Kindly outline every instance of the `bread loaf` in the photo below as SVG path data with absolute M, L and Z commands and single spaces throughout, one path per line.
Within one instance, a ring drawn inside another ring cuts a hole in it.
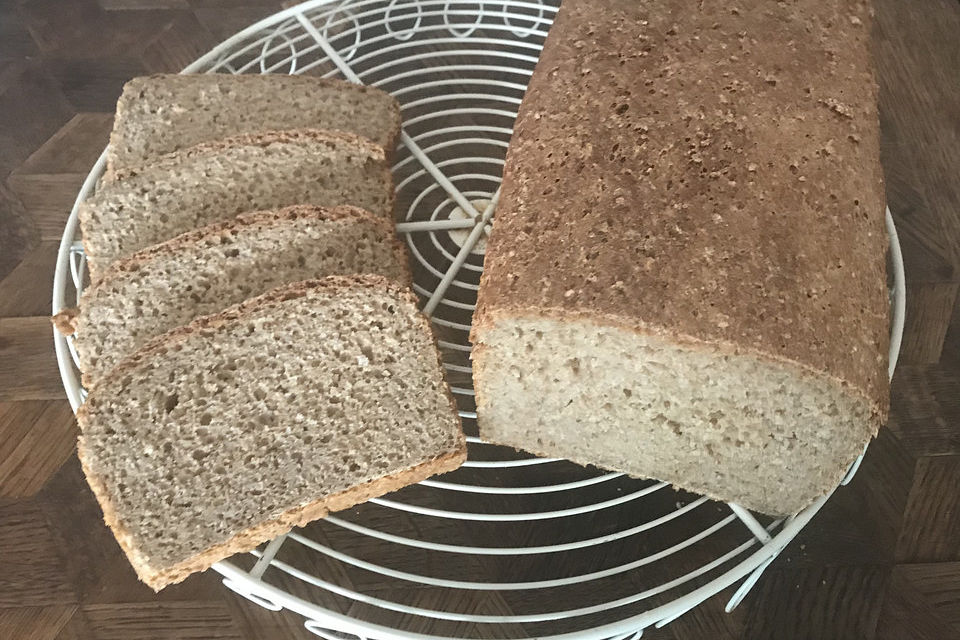
M 884 194 L 879 160 L 876 92 L 869 52 L 870 7 L 859 0 L 693 4 L 676 0 L 564 0 L 523 101 L 507 157 L 501 196 L 487 251 L 472 336 L 480 436 L 530 451 L 653 478 L 772 515 L 794 513 L 835 486 L 888 414 L 888 301 L 885 272 Z
M 242 135 L 167 154 L 146 167 L 119 172 L 114 181 L 101 185 L 95 195 L 80 205 L 79 216 L 91 279 L 97 281 L 102 270 L 113 261 L 197 227 L 233 217 L 243 212 L 301 204 L 328 206 L 351 204 L 392 220 L 393 189 L 391 176 L 382 148 L 356 136 L 342 133 L 307 130 Z
M 398 103 L 388 94 L 378 89 L 334 79 L 280 74 L 164 74 L 135 78 L 126 84 L 119 99 L 107 157 L 107 178 L 115 171 L 145 164 L 156 157 L 201 143 L 245 133 L 306 128 L 343 131 L 366 138 L 387 150 L 392 150 L 400 131 L 400 112 Z
M 152 341 L 101 379 L 77 413 L 80 426 L 79 455 L 86 476 L 103 509 L 105 519 L 142 580 L 157 590 L 234 553 L 244 551 L 306 522 L 459 466 L 467 454 L 465 441 L 428 324 L 408 290 L 379 276 L 333 276 L 282 287 L 216 315 L 203 317 Z
M 67 332 L 76 332 L 75 344 L 84 384 L 87 388 L 123 358 L 157 335 L 186 324 L 198 316 L 212 314 L 283 284 L 324 276 L 369 273 L 382 275 L 406 286 L 411 283 L 406 253 L 390 221 L 354 207 L 344 206 L 328 209 L 303 204 L 278 210 L 243 214 L 234 219 L 189 232 L 113 263 L 98 282 L 84 291 L 79 308 L 60 315 L 76 317 L 67 323 Z

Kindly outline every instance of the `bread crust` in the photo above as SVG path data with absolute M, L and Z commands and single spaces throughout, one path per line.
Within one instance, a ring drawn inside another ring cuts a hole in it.
M 348 288 L 371 288 L 388 292 L 417 307 L 417 298 L 409 289 L 382 276 L 365 274 L 360 275 L 332 276 L 285 285 L 229 308 L 221 313 L 198 318 L 186 326 L 175 329 L 150 341 L 136 353 L 125 359 L 95 383 L 86 402 L 77 409 L 76 416 L 80 428 L 79 453 L 84 472 L 104 512 L 104 518 L 142 580 L 156 590 L 183 579 L 191 573 L 207 568 L 217 561 L 237 552 L 248 550 L 265 541 L 335 510 L 343 509 L 434 475 L 458 468 L 466 458 L 467 446 L 461 428 L 455 449 L 422 464 L 324 498 L 290 509 L 279 516 L 238 533 L 223 543 L 218 544 L 172 567 L 160 568 L 151 565 L 149 559 L 137 549 L 132 537 L 118 515 L 104 483 L 87 459 L 84 433 L 90 410 L 98 400 L 97 391 L 122 377 L 142 363 L 157 357 L 195 333 L 208 329 L 221 327 L 240 320 L 251 312 L 280 304 L 284 301 L 299 298 L 316 289 L 336 291 Z M 460 424 L 455 401 L 445 383 L 447 397 L 451 404 L 452 414 Z M 416 313 L 421 329 L 430 333 L 429 323 L 422 314 Z M 443 376 L 442 359 L 434 338 L 434 351 Z
M 103 376 L 91 390 L 121 377 L 141 363 L 167 352 L 170 347 L 184 341 L 187 337 L 204 329 L 215 329 L 239 320 L 252 311 L 276 305 L 284 301 L 302 297 L 313 289 L 341 290 L 347 288 L 377 288 L 391 293 L 417 306 L 417 298 L 409 289 L 378 275 L 368 274 L 353 275 L 334 275 L 319 279 L 305 280 L 277 287 L 265 293 L 230 307 L 221 312 L 196 318 L 187 325 L 173 329 L 145 343 L 141 349 L 124 359 L 108 373 Z M 91 398 L 89 396 L 87 401 L 77 409 L 76 415 L 82 431 Z M 426 319 L 421 316 L 423 325 L 429 329 Z
M 90 212 L 100 199 L 103 190 L 122 189 L 124 181 L 147 172 L 168 170 L 198 156 L 214 155 L 223 150 L 236 147 L 253 146 L 266 147 L 273 144 L 291 144 L 318 143 L 333 147 L 349 146 L 368 156 L 370 160 L 381 164 L 384 184 L 392 184 L 392 175 L 386 161 L 386 154 L 383 148 L 362 137 L 350 133 L 312 129 L 271 131 L 254 134 L 243 134 L 197 145 L 158 157 L 146 165 L 128 168 L 117 172 L 109 183 L 101 183 L 96 194 L 78 206 L 78 215 L 86 257 L 88 271 L 92 282 L 97 282 L 108 265 L 101 265 L 97 256 L 91 250 L 88 239 L 92 231 L 89 226 Z M 395 193 L 390 189 L 385 209 L 391 213 L 394 207 Z
M 323 207 L 312 205 L 294 205 L 278 209 L 243 213 L 232 219 L 215 223 L 186 232 L 171 239 L 141 250 L 131 256 L 112 262 L 95 282 L 84 291 L 79 308 L 66 309 L 53 317 L 54 324 L 60 332 L 70 336 L 84 326 L 83 310 L 97 294 L 128 274 L 149 267 L 151 263 L 159 257 L 167 256 L 206 242 L 221 235 L 253 229 L 267 230 L 303 218 L 319 221 L 356 220 L 370 225 L 374 230 L 391 243 L 395 259 L 403 274 L 400 283 L 411 287 L 412 279 L 406 248 L 397 236 L 392 222 L 358 207 L 343 205 L 332 207 Z M 83 371 L 81 380 L 86 387 L 94 383 L 89 371 Z M 77 349 L 82 351 L 82 343 L 78 343 Z
M 482 343 L 484 330 L 508 314 L 546 314 L 572 318 L 586 317 L 683 342 L 745 351 L 834 381 L 869 401 L 880 424 L 890 406 L 887 373 L 889 310 L 885 278 L 886 238 L 875 85 L 868 51 L 870 11 L 861 0 L 802 1 L 792 4 L 734 11 L 720 4 L 693 10 L 679 2 L 637 3 L 630 0 L 566 0 L 557 16 L 523 102 L 507 156 L 500 200 L 482 274 L 471 340 Z M 814 25 L 817 33 L 788 42 L 760 38 L 770 21 L 791 37 Z M 696 45 L 710 70 L 681 52 Z
M 284 83 L 308 84 L 320 87 L 336 87 L 344 91 L 352 91 L 361 95 L 371 94 L 386 98 L 392 102 L 395 112 L 395 116 L 385 140 L 371 142 L 382 146 L 390 156 L 398 140 L 402 125 L 399 104 L 386 92 L 376 87 L 361 85 L 338 79 L 301 75 L 255 74 L 156 74 L 133 78 L 125 84 L 117 104 L 115 123 L 110 136 L 110 144 L 107 151 L 107 164 L 103 179 L 104 183 L 116 179 L 116 172 L 123 169 L 126 159 L 119 156 L 118 151 L 121 147 L 121 123 L 124 122 L 128 104 L 140 98 L 138 94 L 153 82 L 189 82 L 255 84 L 279 80 Z M 131 164 L 144 164 L 145 161 Z

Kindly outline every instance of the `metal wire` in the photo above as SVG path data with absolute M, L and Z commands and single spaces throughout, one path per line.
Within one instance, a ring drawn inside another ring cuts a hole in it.
M 523 623 L 530 636 L 585 640 L 641 638 L 644 627 L 666 624 L 717 592 L 740 582 L 727 607 L 735 607 L 781 550 L 823 505 L 826 497 L 794 517 L 764 525 L 745 509 L 697 498 L 663 509 L 669 486 L 655 481 L 625 489 L 623 475 L 574 469 L 563 461 L 516 454 L 469 436 L 470 458 L 460 471 L 421 483 L 418 491 L 376 499 L 361 513 L 328 516 L 321 527 L 294 531 L 253 552 L 256 562 L 247 572 L 231 561 L 216 564 L 227 587 L 271 610 L 289 609 L 305 616 L 304 628 L 323 638 L 419 640 L 442 637 L 426 630 L 430 621 L 459 621 L 479 624 L 471 637 L 517 634 L 512 624 Z M 554 14 L 558 0 L 471 2 L 452 0 L 317 0 L 284 10 L 236 34 L 185 69 L 189 72 L 311 73 L 373 84 L 391 92 L 402 103 L 405 131 L 395 156 L 397 200 L 403 207 L 398 228 L 421 272 L 414 286 L 440 335 L 439 345 L 453 358 L 444 367 L 459 378 L 469 378 L 467 334 L 481 266 L 474 250 L 495 210 L 505 152 L 519 102 Z M 347 571 L 375 574 L 384 582 L 446 590 L 452 592 L 527 593 L 525 609 L 508 615 L 479 614 L 409 604 L 384 592 L 374 596 L 337 579 Z M 410 551 L 442 558 L 549 558 L 557 564 L 576 557 L 586 569 L 570 576 L 531 575 L 522 580 L 478 580 L 468 575 L 453 577 L 400 568 L 401 561 Z M 60 246 L 54 282 L 54 313 L 74 304 L 82 291 L 85 270 L 75 204 Z M 575 609 L 557 610 L 552 604 L 553 589 L 583 588 L 586 595 L 596 583 L 638 573 L 654 565 L 661 577 L 626 595 L 613 596 Z M 664 546 L 611 567 L 599 564 L 603 549 L 651 535 L 665 536 L 691 521 L 704 524 L 681 537 L 663 539 Z M 903 330 L 904 281 L 897 235 L 887 212 L 894 280 L 891 375 Z M 62 380 L 74 410 L 84 399 L 71 340 L 54 333 Z M 450 527 L 480 522 L 503 528 L 502 546 L 476 546 L 467 535 L 450 534 Z M 554 535 L 537 537 L 538 526 L 554 532 L 585 516 L 603 534 L 559 542 Z M 476 420 L 472 388 L 459 381 L 451 386 L 465 420 Z M 288 559 L 306 553 L 344 570 L 318 573 Z M 712 559 L 693 569 L 680 569 L 683 555 L 710 544 Z M 382 530 L 377 514 L 406 518 L 416 533 Z M 78 195 L 77 205 L 91 195 L 105 164 L 101 155 Z M 402 622 L 389 627 L 374 621 L 379 610 L 405 614 Z M 529 502 L 556 498 L 574 502 L 555 508 Z M 351 549 L 374 546 L 378 550 L 376 562 Z M 332 593 L 345 602 L 346 615 L 327 604 Z M 540 634 L 538 625 L 561 622 L 564 630 Z M 477 507 L 485 499 L 496 499 L 496 514 Z M 670 593 L 666 601 L 640 608 L 650 597 Z M 450 219 L 456 207 L 470 219 Z M 859 458 L 843 481 L 855 473 Z M 367 609 L 348 608 L 361 602 Z

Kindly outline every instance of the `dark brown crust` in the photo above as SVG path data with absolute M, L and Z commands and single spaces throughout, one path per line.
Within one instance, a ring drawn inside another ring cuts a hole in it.
M 125 103 L 131 100 L 142 88 L 144 84 L 158 80 L 184 79 L 186 82 L 194 79 L 210 82 L 263 83 L 282 78 L 282 82 L 289 82 L 329 87 L 338 87 L 346 91 L 351 91 L 361 94 L 376 94 L 389 98 L 393 105 L 395 113 L 395 119 L 383 147 L 388 157 L 392 154 L 402 128 L 402 121 L 399 103 L 388 93 L 378 88 L 366 85 L 360 85 L 350 82 L 333 78 L 326 78 L 304 75 L 260 74 L 224 74 L 156 74 L 133 78 L 125 84 L 117 105 L 117 116 L 114 121 L 114 127 L 111 133 L 107 159 L 107 167 L 103 177 L 104 182 L 116 179 L 118 168 L 113 166 L 117 159 L 111 151 L 116 145 L 118 133 L 117 124 L 121 121 Z M 377 140 L 372 143 L 380 144 Z
M 79 453 L 84 472 L 104 512 L 104 518 L 142 580 L 156 590 L 183 579 L 192 572 L 199 571 L 232 554 L 250 549 L 263 542 L 332 511 L 343 509 L 434 475 L 458 468 L 466 458 L 467 446 L 461 429 L 456 449 L 423 464 L 290 510 L 279 517 L 246 530 L 184 562 L 164 569 L 151 567 L 147 559 L 138 552 L 129 533 L 120 521 L 103 481 L 92 469 L 87 459 L 83 433 L 90 409 L 97 401 L 97 389 L 106 386 L 140 364 L 166 352 L 172 346 L 200 330 L 219 327 L 241 319 L 250 312 L 278 305 L 284 301 L 298 298 L 315 289 L 340 290 L 348 288 L 367 288 L 385 291 L 416 307 L 418 302 L 412 291 L 384 277 L 376 275 L 352 275 L 348 276 L 330 276 L 317 280 L 309 280 L 282 286 L 214 315 L 200 317 L 187 325 L 171 331 L 150 341 L 135 354 L 123 360 L 94 386 L 85 403 L 78 408 L 76 415 L 81 431 Z M 454 418 L 460 423 L 456 405 L 448 386 L 444 383 Z M 432 336 L 428 320 L 422 314 L 416 313 L 422 329 Z M 434 339 L 434 350 L 441 376 L 445 378 L 441 356 Z
M 507 158 L 500 202 L 486 256 L 471 339 L 477 343 L 496 318 L 535 313 L 592 317 L 677 340 L 730 346 L 832 378 L 870 400 L 880 421 L 887 415 L 889 400 L 886 359 L 889 339 L 885 262 L 886 241 L 875 88 L 869 54 L 870 11 L 863 0 L 805 0 L 736 10 L 718 3 L 693 8 L 678 0 L 643 3 L 626 0 L 564 0 L 524 99 Z
M 462 442 L 459 449 L 442 455 L 424 463 L 286 511 L 276 518 L 239 532 L 226 541 L 212 546 L 189 559 L 170 567 L 160 568 L 151 566 L 148 559 L 138 552 L 129 533 L 120 520 L 108 491 L 101 478 L 91 470 L 87 460 L 84 439 L 81 434 L 78 453 L 85 476 L 102 509 L 105 522 L 111 530 L 141 580 L 156 591 L 182 581 L 192 573 L 205 570 L 215 563 L 236 553 L 247 551 L 294 528 L 324 517 L 329 513 L 343 510 L 439 474 L 455 470 L 461 466 L 467 457 L 466 442 Z

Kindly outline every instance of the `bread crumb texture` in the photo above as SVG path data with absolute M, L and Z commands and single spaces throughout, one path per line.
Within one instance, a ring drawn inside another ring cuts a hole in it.
M 395 99 L 381 90 L 340 80 L 280 74 L 161 74 L 135 78 L 125 85 L 117 106 L 117 116 L 107 154 L 109 169 L 113 171 L 143 164 L 153 158 L 200 143 L 237 134 L 313 127 L 355 133 L 385 148 L 392 148 L 400 129 L 400 109 Z
M 84 290 L 79 317 L 73 323 L 77 330 L 76 348 L 85 384 L 91 383 L 148 340 L 203 315 L 213 313 L 286 283 L 339 274 L 376 273 L 408 285 L 410 280 L 406 256 L 390 222 L 355 207 L 343 206 L 329 209 L 300 205 L 277 210 L 243 214 L 232 220 L 197 229 L 113 263 L 98 282 Z
M 690 347 L 656 335 L 638 335 L 635 331 L 586 321 L 532 316 L 506 319 L 484 334 L 484 346 L 474 352 L 474 364 L 483 377 L 478 387 L 478 418 L 481 435 L 488 440 L 570 460 L 671 482 L 683 488 L 770 514 L 793 514 L 836 485 L 874 432 L 873 406 L 859 395 L 851 395 L 822 376 L 813 376 L 753 355 L 737 354 L 702 346 Z
M 325 514 L 325 501 L 392 474 L 399 477 L 443 459 L 459 464 L 465 451 L 464 440 L 426 320 L 419 313 L 412 295 L 381 277 L 333 277 L 283 287 L 214 316 L 208 316 L 156 339 L 100 380 L 79 412 L 81 461 L 110 524 L 141 576 L 155 587 L 185 575 L 170 575 L 169 567 L 203 568 L 233 552 L 245 550 L 300 523 L 297 516 L 283 519 L 289 513 Z M 337 506 L 343 508 L 402 486 L 403 482 L 392 482 Z M 278 519 L 282 526 L 263 526 Z
M 393 186 L 383 149 L 359 137 L 341 133 L 305 130 L 234 136 L 218 142 L 205 143 L 163 156 L 145 167 L 118 173 L 114 181 L 101 185 L 93 197 L 81 204 L 78 212 L 87 256 L 94 279 L 113 261 L 197 227 L 234 217 L 239 213 L 298 204 L 325 206 L 350 204 L 392 220 Z

